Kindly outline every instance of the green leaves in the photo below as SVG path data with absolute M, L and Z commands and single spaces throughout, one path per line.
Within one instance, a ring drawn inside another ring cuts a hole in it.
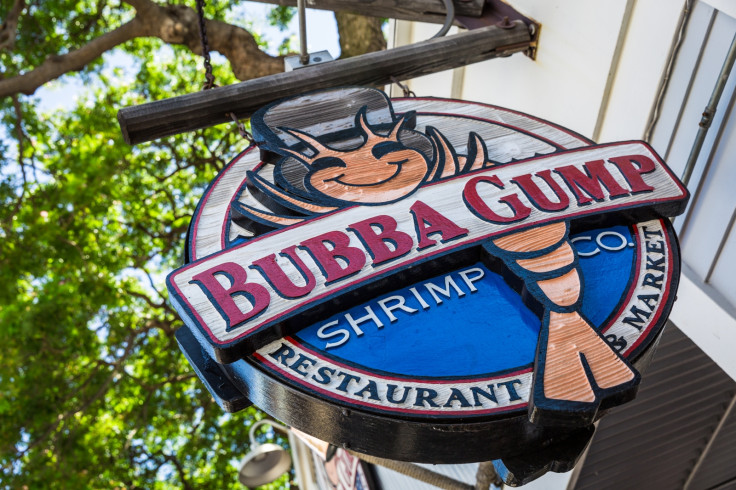
M 164 280 L 167 273 L 182 263 L 184 239 L 191 215 L 207 184 L 246 144 L 231 124 L 131 148 L 122 141 L 115 112 L 122 106 L 198 90 L 202 79 L 200 59 L 183 48 L 163 46 L 157 41 L 142 39 L 125 48 L 134 59 L 135 76 L 99 67 L 89 79 L 89 91 L 71 111 L 36 115 L 34 98 L 22 98 L 19 113 L 10 101 L 3 101 L 0 112 L 6 130 L 0 183 L 0 333 L 3 340 L 0 370 L 0 481 L 9 488 L 153 488 L 238 487 L 235 463 L 247 453 L 249 423 L 256 414 L 255 408 L 226 417 L 197 378 L 179 350 L 172 332 L 182 324 L 168 303 Z M 215 67 L 220 84 L 233 82 L 227 67 Z M 52 7 L 70 9 L 72 18 L 91 14 L 75 4 Z M 42 27 L 47 28 L 60 19 L 44 11 Z M 18 113 L 23 136 L 18 140 Z M 53 35 L 48 42 L 60 43 Z
M 286 30 L 289 24 L 297 12 L 296 7 L 282 6 L 275 6 L 268 14 L 268 20 L 271 25 L 277 27 L 282 31 Z
M 167 273 L 182 264 L 185 235 L 193 210 L 212 178 L 247 145 L 232 123 L 131 148 L 123 142 L 115 116 L 122 107 L 199 91 L 205 82 L 201 57 L 190 52 L 199 45 L 189 6 L 159 3 L 167 6 L 161 29 L 188 29 L 187 47 L 167 44 L 155 37 L 137 37 L 99 55 L 95 53 L 52 73 L 41 73 L 39 80 L 54 80 L 55 89 L 24 97 L 19 91 L 32 92 L 37 84 L 24 76 L 22 86 L 4 93 L 17 93 L 0 101 L 0 390 L 0 488 L 237 488 L 237 464 L 247 452 L 250 423 L 264 415 L 253 408 L 233 415 L 224 414 L 197 378 L 176 345 L 174 331 L 183 325 L 169 304 L 164 281 Z M 13 44 L 0 40 L 0 70 L 6 83 L 39 67 L 55 67 L 60 55 L 85 47 L 135 18 L 135 8 L 151 7 L 144 0 L 129 3 L 106 0 L 13 0 L 0 4 L 0 18 L 6 20 L 14 5 L 23 6 Z M 248 26 L 234 15 L 235 0 L 207 0 L 205 17 Z M 273 73 L 282 63 L 253 49 L 237 60 L 240 77 L 256 76 L 252 66 L 258 58 Z M 232 68 L 213 52 L 214 75 L 219 86 L 235 83 Z M 292 7 L 274 7 L 268 16 L 268 22 L 284 31 L 296 12 Z M 268 49 L 284 54 L 295 50 L 291 37 Z M 287 488 L 294 475 L 289 473 L 265 488 Z M 145 35 L 177 40 L 146 24 Z M 66 109 L 42 112 L 40 106 L 56 107 L 61 101 Z M 254 36 L 260 47 L 266 49 L 267 37 Z M 276 434 L 275 440 L 286 446 L 288 441 Z

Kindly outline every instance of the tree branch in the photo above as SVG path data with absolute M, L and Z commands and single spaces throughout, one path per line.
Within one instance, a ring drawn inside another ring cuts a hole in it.
M 283 57 L 273 57 L 260 50 L 252 35 L 246 29 L 215 20 L 207 20 L 206 27 L 210 48 L 223 54 L 229 61 L 235 76 L 242 81 L 277 73 L 284 71 Z
M 12 7 L 4 21 L 0 26 L 0 50 L 12 50 L 15 44 L 16 35 L 20 16 L 25 8 L 25 0 L 15 0 Z
M 335 17 L 337 22 L 341 52 L 341 59 L 364 54 L 371 52 L 386 49 L 386 42 L 381 28 L 382 20 L 376 17 L 368 17 L 347 12 L 335 12 Z
M 127 288 L 126 292 L 130 295 L 139 298 L 143 300 L 152 308 L 164 308 L 166 304 L 162 303 L 160 304 L 155 302 L 147 295 Z
M 170 44 L 184 45 L 197 54 L 203 54 L 200 39 L 198 19 L 195 9 L 182 5 L 159 5 L 151 0 L 123 0 L 136 10 L 136 17 L 129 22 L 89 42 L 85 45 L 66 54 L 49 56 L 41 65 L 21 75 L 0 80 L 0 97 L 22 93 L 30 96 L 42 85 L 69 72 L 80 70 L 109 50 L 137 37 L 156 37 Z M 210 49 L 224 55 L 230 63 L 234 74 L 240 81 L 256 78 L 284 71 L 282 57 L 273 57 L 260 50 L 253 36 L 244 28 L 216 20 L 206 20 L 206 26 Z M 344 13 L 339 13 L 337 19 L 343 58 L 386 48 L 379 19 Z M 12 47 L 17 29 L 18 18 L 25 7 L 25 0 L 15 0 L 14 6 L 0 30 L 0 49 Z
M 14 209 L 8 216 L 8 220 L 12 220 L 18 213 L 24 202 L 28 189 L 28 180 L 26 172 L 24 157 L 24 146 L 25 134 L 23 130 L 23 115 L 22 108 L 16 94 L 12 98 L 13 105 L 16 116 L 16 135 L 18 142 L 18 153 L 17 162 L 21 170 L 22 182 L 22 187 L 20 195 L 15 200 Z
M 149 282 L 150 287 L 154 290 L 162 301 L 161 302 L 166 308 L 173 312 L 166 302 L 166 297 L 162 293 L 157 287 L 155 283 L 151 274 L 145 267 L 141 266 L 141 270 L 145 273 Z
M 228 60 L 236 77 L 242 81 L 284 71 L 282 57 L 273 57 L 260 50 L 253 36 L 243 28 L 217 20 L 207 20 L 205 24 L 209 48 L 224 55 Z M 136 9 L 138 17 L 145 23 L 147 35 L 157 37 L 170 44 L 178 44 L 186 46 L 196 54 L 203 54 L 200 37 L 197 11 L 184 5 L 172 5 L 160 6 L 149 0 L 123 0 Z
M 33 94 L 37 88 L 46 83 L 59 77 L 67 72 L 79 70 L 100 56 L 105 52 L 127 41 L 144 34 L 143 24 L 137 17 L 129 22 L 91 41 L 82 47 L 63 55 L 50 56 L 38 67 L 21 75 L 0 81 L 0 97 L 22 93 L 28 95 Z
M 181 5 L 159 5 L 150 0 L 125 0 L 126 3 L 136 9 L 136 17 L 129 22 L 95 39 L 78 49 L 63 55 L 49 56 L 41 65 L 26 73 L 0 81 L 0 97 L 21 93 L 31 95 L 42 85 L 61 76 L 66 73 L 79 70 L 112 48 L 137 37 L 156 37 L 169 44 L 184 45 L 197 54 L 202 54 L 197 13 L 194 9 Z M 233 72 L 238 79 L 245 80 L 283 71 L 283 62 L 281 57 L 273 57 L 261 51 L 252 35 L 246 29 L 217 20 L 206 20 L 206 26 L 210 49 L 221 53 L 230 61 Z

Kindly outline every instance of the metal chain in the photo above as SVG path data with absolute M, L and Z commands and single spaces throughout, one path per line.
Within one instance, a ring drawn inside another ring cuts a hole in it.
M 236 115 L 232 112 L 226 114 L 236 123 L 239 132 L 242 137 L 247 140 L 251 143 L 254 143 L 254 139 L 252 135 L 245 127 L 244 123 L 236 117 Z
M 204 59 L 205 75 L 206 82 L 203 87 L 203 90 L 207 90 L 215 87 L 215 78 L 213 74 L 206 31 L 204 13 L 204 0 L 196 0 L 197 12 L 198 16 L 202 49 Z
M 204 59 L 205 75 L 206 82 L 201 90 L 207 90 L 217 86 L 215 83 L 215 78 L 213 74 L 206 31 L 204 12 L 204 0 L 196 0 L 197 11 L 200 31 L 200 38 L 202 46 L 202 50 Z M 252 145 L 254 141 L 252 134 L 246 130 L 244 123 L 238 119 L 234 112 L 225 113 L 236 123 L 240 135 Z
M 392 83 L 396 84 L 402 91 L 405 98 L 406 97 L 417 97 L 415 93 L 405 84 L 404 84 L 397 79 L 397 78 L 392 76 L 391 79 Z

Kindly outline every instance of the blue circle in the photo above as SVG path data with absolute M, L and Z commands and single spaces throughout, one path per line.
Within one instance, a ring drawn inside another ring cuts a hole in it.
M 510 287 L 503 278 L 479 263 L 383 295 L 299 331 L 296 337 L 322 353 L 345 362 L 366 368 L 405 376 L 428 377 L 472 376 L 512 370 L 531 365 L 534 361 L 540 320 L 523 302 L 519 294 Z M 617 232 L 629 243 L 634 243 L 629 229 L 623 225 L 576 234 L 570 238 L 583 237 L 574 244 L 582 253 L 600 252 L 579 259 L 584 284 L 582 312 L 598 329 L 616 309 L 629 284 L 636 249 L 628 246 L 616 251 L 598 247 L 595 240 L 601 232 Z M 616 249 L 617 237 L 605 237 L 604 246 Z

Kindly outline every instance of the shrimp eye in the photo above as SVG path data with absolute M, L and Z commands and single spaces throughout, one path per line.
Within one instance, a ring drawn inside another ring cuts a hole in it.
M 406 149 L 403 145 L 395 141 L 385 141 L 375 145 L 372 149 L 372 153 L 375 158 L 379 159 L 388 154 L 393 152 L 400 151 Z
M 336 157 L 328 156 L 330 157 L 322 157 L 317 159 L 311 163 L 310 167 L 314 170 L 321 170 L 326 168 L 337 167 L 347 167 L 346 163 L 341 159 Z

